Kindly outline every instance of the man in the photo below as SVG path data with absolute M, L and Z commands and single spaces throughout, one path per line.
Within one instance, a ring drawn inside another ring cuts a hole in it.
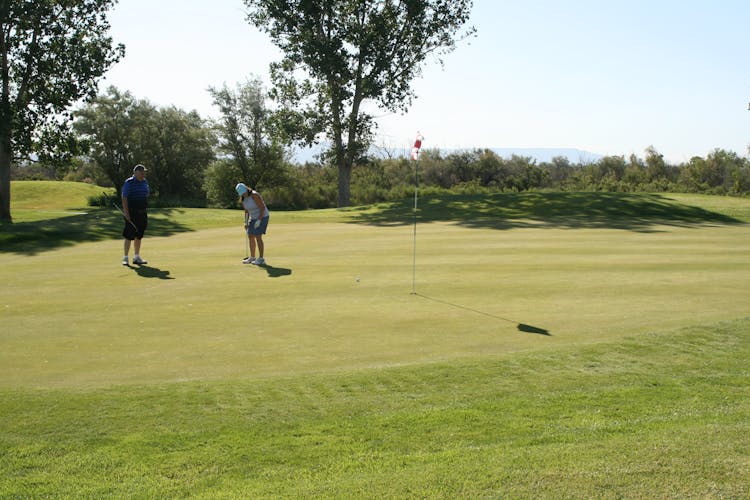
M 251 256 L 243 260 L 243 264 L 251 264 L 261 266 L 265 265 L 263 235 L 266 233 L 270 216 L 270 213 L 261 196 L 258 192 L 250 188 L 243 183 L 238 183 L 235 187 L 236 192 L 240 195 L 240 201 L 245 211 L 245 227 L 249 239 Z M 256 260 L 256 242 L 258 250 L 259 256 Z
M 133 175 L 125 181 L 122 190 L 122 206 L 125 217 L 125 226 L 123 231 L 124 243 L 124 254 L 122 265 L 127 266 L 131 241 L 135 240 L 133 264 L 141 265 L 148 263 L 140 257 L 141 242 L 148 224 L 147 205 L 150 189 L 148 182 L 145 178 L 146 167 L 138 163 L 133 170 Z

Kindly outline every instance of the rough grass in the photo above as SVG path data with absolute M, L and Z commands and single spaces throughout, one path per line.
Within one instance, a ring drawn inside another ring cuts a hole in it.
M 418 231 L 417 295 L 411 295 L 412 232 L 408 202 L 340 210 L 274 213 L 267 238 L 269 267 L 241 266 L 245 249 L 239 211 L 157 210 L 143 251 L 150 265 L 132 269 L 121 267 L 120 218 L 106 210 L 90 209 L 87 214 L 23 222 L 0 228 L 0 309 L 4 326 L 0 334 L 0 497 L 204 496 L 211 497 L 748 497 L 749 350 L 750 257 L 748 253 L 750 201 L 691 195 L 534 194 L 425 200 Z

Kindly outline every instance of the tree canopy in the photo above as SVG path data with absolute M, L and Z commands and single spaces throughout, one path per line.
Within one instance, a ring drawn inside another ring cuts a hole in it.
M 111 87 L 75 114 L 74 127 L 90 156 L 103 171 L 119 193 L 125 179 L 131 175 L 133 166 L 141 162 L 149 168 L 149 180 L 155 195 L 163 199 L 180 199 L 197 200 L 203 198 L 203 173 L 214 157 L 215 138 L 211 129 L 196 112 L 186 112 L 174 107 L 158 108 L 146 100 L 136 99 L 129 93 Z
M 271 113 L 266 104 L 267 94 L 260 80 L 256 78 L 239 84 L 233 89 L 224 84 L 221 88 L 209 87 L 209 92 L 221 114 L 215 128 L 219 139 L 219 153 L 231 160 L 240 172 L 241 178 L 234 180 L 248 183 L 255 188 L 259 185 L 270 186 L 283 182 L 283 164 L 285 152 L 277 133 L 272 123 Z
M 82 98 L 93 97 L 96 93 L 98 79 L 124 55 L 124 45 L 115 45 L 108 33 L 110 26 L 106 16 L 116 0 L 2 0 L 0 7 L 0 220 L 11 220 L 10 207 L 10 164 L 35 150 L 54 150 L 54 143 L 67 140 L 66 132 L 70 117 L 66 112 L 70 105 Z
M 422 64 L 431 53 L 438 58 L 454 49 L 457 41 L 473 33 L 475 28 L 465 27 L 473 2 L 468 0 L 244 0 L 249 10 L 248 20 L 258 28 L 270 35 L 271 39 L 284 53 L 283 59 L 271 65 L 271 75 L 275 86 L 272 94 L 282 107 L 279 116 L 290 138 L 311 145 L 322 135 L 332 142 L 331 156 L 338 169 L 339 206 L 349 206 L 351 170 L 355 162 L 368 148 L 374 128 L 373 116 L 362 109 L 363 102 L 372 101 L 382 108 L 393 112 L 406 111 L 415 95 L 410 83 L 420 74 Z

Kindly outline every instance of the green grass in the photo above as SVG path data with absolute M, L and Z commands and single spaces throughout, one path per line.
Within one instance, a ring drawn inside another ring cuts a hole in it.
M 260 497 L 485 497 L 490 496 L 555 497 L 717 497 L 746 498 L 750 491 L 750 385 L 748 375 L 750 320 L 627 339 L 613 344 L 404 368 L 376 369 L 335 375 L 144 386 L 126 386 L 97 390 L 3 390 L 0 478 L 0 496 L 147 497 L 163 496 Z
M 0 228 L 0 306 L 4 328 L 0 333 L 0 497 L 34 496 L 103 497 L 205 496 L 214 497 L 747 497 L 750 492 L 750 380 L 747 363 L 750 346 L 750 256 L 750 200 L 683 195 L 532 193 L 424 200 L 418 231 L 417 295 L 411 295 L 412 228 L 408 202 L 340 210 L 274 213 L 267 239 L 269 268 L 242 267 L 241 212 L 191 209 L 157 211 L 143 249 L 150 265 L 135 269 L 121 267 L 120 219 L 104 210 L 88 209 L 87 214 L 23 222 Z
M 66 182 L 46 181 L 14 181 L 11 185 L 12 214 L 15 222 L 33 222 L 81 214 L 92 210 L 88 205 L 88 198 L 100 196 L 103 192 L 111 195 L 115 190 L 109 188 L 102 188 L 91 184 Z

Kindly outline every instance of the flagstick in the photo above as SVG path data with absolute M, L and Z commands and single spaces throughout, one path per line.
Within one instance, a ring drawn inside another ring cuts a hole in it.
M 418 188 L 419 184 L 418 171 L 418 156 L 415 162 L 415 183 L 414 206 L 414 217 L 413 240 L 413 274 L 412 295 L 416 294 L 416 248 L 417 220 L 418 198 Z

